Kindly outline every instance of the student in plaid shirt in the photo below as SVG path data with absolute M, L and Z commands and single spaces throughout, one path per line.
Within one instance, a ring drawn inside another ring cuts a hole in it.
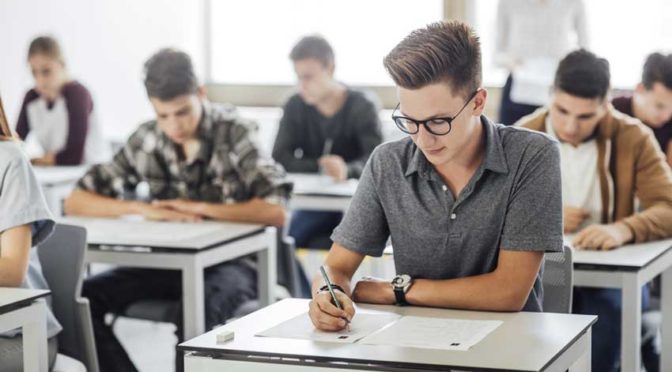
M 76 189 L 65 202 L 65 214 L 107 217 L 117 217 L 127 214 L 138 214 L 152 220 L 181 221 L 197 221 L 204 219 L 247 222 L 283 226 L 286 218 L 285 205 L 292 187 L 284 178 L 284 170 L 271 160 L 261 159 L 250 137 L 254 125 L 238 117 L 232 107 L 213 104 L 206 101 L 204 91 L 198 84 L 189 55 L 179 51 L 164 49 L 150 58 L 145 65 L 145 87 L 157 118 L 140 126 L 110 163 L 93 166 L 79 182 Z M 181 296 L 181 273 L 171 270 L 117 268 L 86 279 L 82 292 L 90 301 L 101 371 L 112 368 L 116 371 L 133 371 L 137 370 L 105 321 L 105 313 L 121 313 L 131 303 L 145 299 L 179 300 Z M 226 321 L 240 304 L 256 297 L 256 272 L 247 259 L 242 259 L 208 268 L 205 272 L 206 323 L 208 329 Z M 150 202 L 135 199 L 135 189 L 141 182 L 148 185 Z

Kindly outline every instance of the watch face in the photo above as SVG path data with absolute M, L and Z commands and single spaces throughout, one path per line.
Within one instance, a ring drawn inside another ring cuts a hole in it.
M 411 281 L 411 277 L 406 274 L 402 274 L 404 275 L 397 275 L 392 281 L 392 285 L 395 287 L 399 288 L 403 288 L 409 285 Z

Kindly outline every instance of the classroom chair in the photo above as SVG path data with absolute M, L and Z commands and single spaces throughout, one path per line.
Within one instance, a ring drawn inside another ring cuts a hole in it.
M 573 263 L 572 248 L 564 244 L 562 252 L 544 254 L 545 260 L 545 264 L 542 282 L 542 286 L 544 291 L 543 312 L 566 313 L 571 313 L 573 289 Z
M 98 363 L 88 299 L 80 297 L 84 272 L 85 260 L 85 254 L 87 249 L 86 236 L 86 230 L 81 227 L 61 224 L 57 224 L 53 233 L 47 240 L 38 247 L 38 254 L 43 273 L 51 291 L 51 305 L 54 315 L 64 328 L 58 336 L 59 353 L 53 371 L 58 372 L 77 372 L 81 371 L 98 372 Z

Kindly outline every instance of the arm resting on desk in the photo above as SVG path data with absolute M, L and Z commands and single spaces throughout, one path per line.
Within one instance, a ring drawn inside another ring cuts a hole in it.
M 500 250 L 496 269 L 489 273 L 456 279 L 444 280 L 432 280 L 420 279 L 415 281 L 406 295 L 407 300 L 411 305 L 492 311 L 521 311 L 525 305 L 538 273 L 543 257 L 543 252 L 522 251 Z
M 122 200 L 117 199 L 82 190 L 74 190 L 70 196 L 64 201 L 64 211 L 66 215 L 78 215 L 98 217 L 119 217 L 123 215 L 134 214 L 138 214 L 143 216 L 149 220 L 191 222 L 196 222 L 202 218 L 198 215 L 174 210 L 157 206 L 143 202 Z
M 525 305 L 537 275 L 544 252 L 500 250 L 497 267 L 494 271 L 484 274 L 454 279 L 438 280 L 416 279 L 406 294 L 406 301 L 412 305 L 460 309 L 494 311 L 520 311 Z M 391 305 L 395 303 L 395 297 L 389 281 L 373 280 L 359 281 L 353 292 L 353 299 L 357 302 Z
M 260 223 L 280 227 L 284 225 L 286 221 L 287 213 L 283 206 L 279 204 L 270 203 L 260 198 L 254 198 L 244 202 L 240 202 L 232 204 L 209 203 L 203 202 L 199 203 L 192 212 L 213 219 L 235 222 Z
M 0 251 L 0 287 L 19 287 L 23 282 L 28 268 L 29 254 L 31 248 L 32 238 L 31 226 L 27 224 L 26 225 L 16 226 L 0 232 L 0 245 L 2 248 Z

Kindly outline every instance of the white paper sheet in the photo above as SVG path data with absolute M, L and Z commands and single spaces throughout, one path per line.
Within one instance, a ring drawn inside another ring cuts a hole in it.
M 401 316 L 394 314 L 356 314 L 351 322 L 349 331 L 345 330 L 338 332 L 327 332 L 316 330 L 307 313 L 298 316 L 257 334 L 255 336 L 264 337 L 288 338 L 337 343 L 353 343 L 399 319 Z
M 294 183 L 293 192 L 296 194 L 342 196 L 347 197 L 352 196 L 356 190 L 357 186 L 357 181 L 353 179 L 350 179 L 343 182 L 336 182 L 330 177 L 325 175 L 290 173 L 287 178 Z
M 390 326 L 366 337 L 360 341 L 361 344 L 380 345 L 386 345 L 435 349 L 465 351 L 479 342 L 500 325 L 502 321 L 467 320 L 409 316 L 405 316 Z

